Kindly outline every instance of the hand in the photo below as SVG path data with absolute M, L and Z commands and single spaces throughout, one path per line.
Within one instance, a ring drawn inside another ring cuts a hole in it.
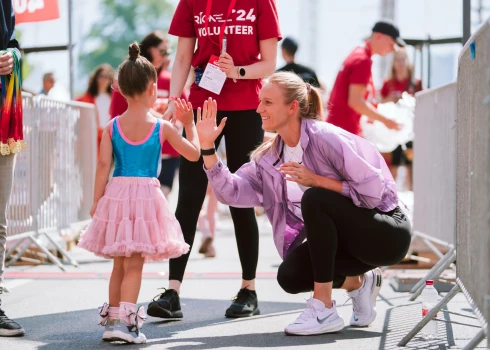
M 299 183 L 304 186 L 311 187 L 317 187 L 317 175 L 315 174 L 303 165 L 295 162 L 287 162 L 282 164 L 280 168 L 281 173 L 286 175 L 290 175 L 290 177 L 286 177 L 286 180 Z
M 90 216 L 93 217 L 97 207 L 98 203 L 99 202 L 94 202 L 90 210 Z
M 168 102 L 167 108 L 162 118 L 173 123 L 175 123 L 176 119 L 175 110 L 175 101 L 172 100 Z
M 191 124 L 194 122 L 193 108 L 191 103 L 183 100 L 179 98 L 179 99 L 175 100 L 175 112 L 176 120 L 181 122 L 184 126 Z
M 159 113 L 163 115 L 166 111 L 168 108 L 168 99 L 162 99 L 158 98 L 155 103 L 153 107 L 154 110 Z
M 7 52 L 0 56 L 0 75 L 8 75 L 12 73 L 14 64 L 13 54 L 11 52 Z
M 223 118 L 219 126 L 216 125 L 217 105 L 215 100 L 210 98 L 204 102 L 202 113 L 201 116 L 201 108 L 198 108 L 197 113 L 197 129 L 198 135 L 202 149 L 210 149 L 214 147 L 214 143 L 217 138 L 222 132 L 226 122 L 226 118 Z
M 389 129 L 396 130 L 400 130 L 402 126 L 402 125 L 395 121 L 391 119 L 385 118 L 384 119 L 380 121 Z
M 238 75 L 236 67 L 234 64 L 233 59 L 228 53 L 224 53 L 220 55 L 219 63 L 219 67 L 221 71 L 225 72 L 227 77 L 230 78 L 234 78 L 234 79 L 238 78 Z

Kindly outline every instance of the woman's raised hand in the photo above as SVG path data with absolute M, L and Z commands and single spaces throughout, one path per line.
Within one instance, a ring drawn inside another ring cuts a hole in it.
M 197 114 L 197 124 L 196 126 L 202 150 L 203 149 L 209 149 L 214 148 L 214 143 L 223 130 L 227 118 L 223 118 L 218 127 L 216 123 L 217 109 L 217 104 L 215 99 L 210 98 L 205 101 L 202 110 L 198 107 Z

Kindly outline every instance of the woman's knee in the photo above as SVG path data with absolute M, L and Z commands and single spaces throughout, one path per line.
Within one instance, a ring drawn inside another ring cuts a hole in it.
M 279 284 L 282 289 L 287 293 L 292 294 L 297 294 L 302 292 L 298 287 L 296 283 L 295 284 L 296 278 L 294 277 L 294 273 L 291 273 L 291 269 L 281 264 L 278 270 L 277 277 L 278 284 Z
M 310 208 L 316 208 L 320 207 L 324 208 L 326 203 L 335 203 L 335 201 L 339 199 L 339 196 L 343 196 L 336 192 L 329 190 L 321 188 L 315 187 L 307 189 L 304 193 L 302 197 L 301 203 L 302 209 L 303 207 Z

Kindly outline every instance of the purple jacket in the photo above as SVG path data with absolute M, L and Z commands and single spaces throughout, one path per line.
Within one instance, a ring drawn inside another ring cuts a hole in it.
M 390 211 L 398 206 L 398 199 L 396 185 L 386 163 L 373 144 L 366 140 L 328 123 L 304 119 L 302 122 L 300 144 L 304 151 L 303 158 L 303 165 L 318 175 L 342 181 L 342 195 L 351 198 L 356 206 L 366 208 L 376 208 L 384 212 Z M 273 146 L 257 162 L 253 161 L 245 164 L 234 174 L 220 161 L 206 172 L 211 186 L 218 200 L 222 203 L 236 207 L 250 207 L 263 206 L 273 228 L 274 242 L 280 255 L 283 259 L 288 252 L 303 242 L 306 236 L 303 222 L 289 210 L 286 181 L 278 169 L 284 161 L 283 155 L 284 143 L 278 134 Z

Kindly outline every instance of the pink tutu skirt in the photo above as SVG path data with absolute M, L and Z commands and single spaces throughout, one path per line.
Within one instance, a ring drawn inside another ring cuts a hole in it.
M 146 261 L 158 261 L 178 257 L 188 252 L 189 246 L 184 240 L 180 225 L 175 216 L 169 209 L 168 204 L 160 189 L 160 183 L 156 178 L 136 177 L 114 177 L 106 187 L 104 196 L 99 200 L 95 213 L 90 224 L 87 229 L 82 235 L 78 245 L 100 257 L 111 258 L 120 256 L 127 257 L 140 252 Z

